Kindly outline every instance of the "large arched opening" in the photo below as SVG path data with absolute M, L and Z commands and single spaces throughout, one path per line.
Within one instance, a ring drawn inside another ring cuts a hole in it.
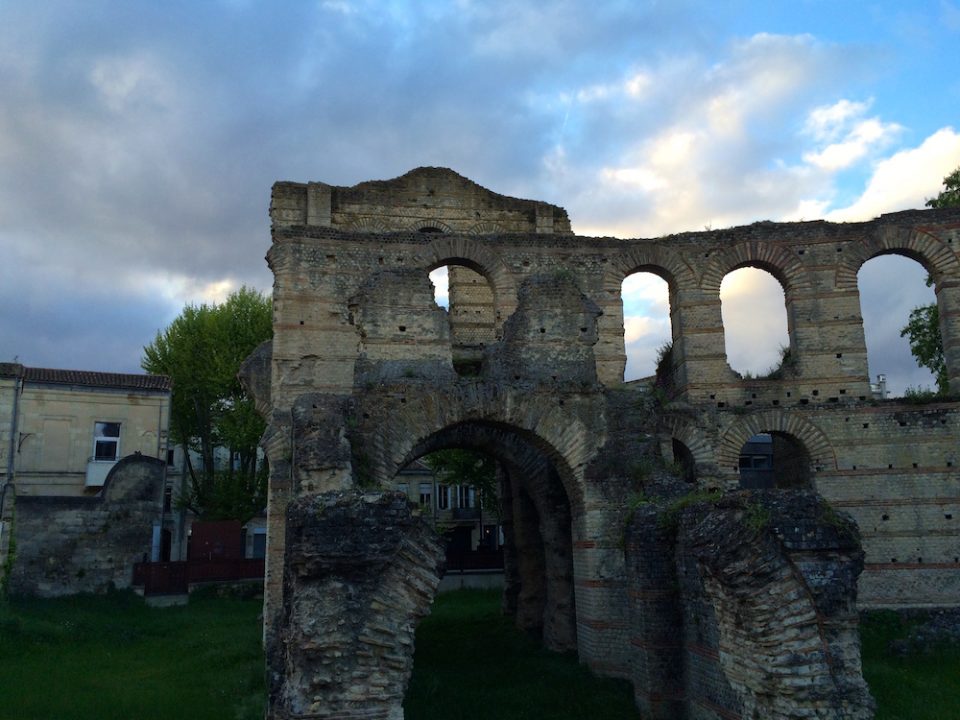
M 452 358 L 455 370 L 462 376 L 479 375 L 482 365 L 484 348 L 497 340 L 500 315 L 498 311 L 495 290 L 489 279 L 479 267 L 470 263 L 451 261 L 432 270 L 428 275 L 434 286 L 435 303 L 447 311 L 449 321 Z
M 934 394 L 938 388 L 937 375 L 930 368 L 920 365 L 911 350 L 911 332 L 905 330 L 910 324 L 917 328 L 919 342 L 938 346 L 942 360 L 942 341 L 940 337 L 936 295 L 927 269 L 920 258 L 904 253 L 891 252 L 873 256 L 860 267 L 857 277 L 871 389 L 875 399 L 894 398 L 918 394 Z
M 491 552 L 503 552 L 503 607 L 519 629 L 542 640 L 543 646 L 556 651 L 573 651 L 577 645 L 571 502 L 555 458 L 529 434 L 507 425 L 488 422 L 468 421 L 447 427 L 418 442 L 409 453 L 395 482 L 401 482 L 412 466 L 425 465 L 432 470 L 432 481 L 421 480 L 417 486 L 438 488 L 428 500 L 419 490 L 417 497 L 447 536 L 448 571 L 482 563 L 469 560 L 471 555 L 479 561 L 490 557 Z M 490 477 L 486 479 L 458 470 L 455 454 L 452 462 L 435 463 L 437 458 L 457 453 L 480 460 L 490 458 Z M 413 490 L 407 484 L 408 498 Z
M 671 315 L 670 286 L 661 269 L 644 266 L 625 277 L 621 285 L 621 296 L 623 311 L 624 347 L 626 359 L 623 378 L 625 382 L 653 376 L 657 373 L 659 362 L 668 353 L 673 341 L 673 335 Z
M 738 471 L 740 489 L 803 489 L 812 487 L 811 460 L 810 454 L 802 442 L 793 435 L 778 431 L 769 431 L 756 434 L 747 439 L 740 450 Z
M 720 286 L 721 313 L 724 328 L 725 350 L 729 366 L 744 377 L 760 378 L 777 377 L 790 351 L 791 343 L 784 287 L 781 281 L 767 269 L 756 266 L 744 266 L 735 269 L 725 275 Z

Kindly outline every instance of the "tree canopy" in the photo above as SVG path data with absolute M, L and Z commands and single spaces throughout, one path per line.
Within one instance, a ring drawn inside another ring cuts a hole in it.
M 949 384 L 939 324 L 939 312 L 936 303 L 915 307 L 910 314 L 907 325 L 902 328 L 900 335 L 908 338 L 912 354 L 920 367 L 926 367 L 934 373 L 936 379 L 938 394 L 945 395 L 949 392 Z M 926 206 L 932 208 L 960 207 L 960 167 L 943 179 L 944 190 L 937 197 L 926 200 Z
M 473 486 L 479 493 L 484 507 L 500 515 L 497 499 L 496 466 L 494 458 L 484 453 L 465 449 L 447 449 L 433 452 L 424 457 L 424 461 L 436 475 L 438 481 L 444 484 L 459 484 Z
M 187 451 L 188 484 L 178 499 L 179 504 L 206 519 L 235 519 L 245 522 L 264 508 L 266 471 L 257 461 L 257 446 L 266 425 L 237 379 L 240 364 L 260 344 L 272 336 L 272 312 L 270 299 L 252 289 L 244 287 L 232 293 L 221 305 L 187 305 L 178 317 L 144 349 L 141 367 L 148 372 L 170 376 L 173 384 L 170 435 L 172 441 L 197 454 L 201 464 L 196 468 Z M 215 452 L 218 447 L 229 451 L 229 462 L 225 469 L 216 468 Z

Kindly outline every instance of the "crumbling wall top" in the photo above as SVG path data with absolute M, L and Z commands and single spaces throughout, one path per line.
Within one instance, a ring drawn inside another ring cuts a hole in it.
M 276 182 L 273 187 L 270 213 L 274 228 L 286 226 L 323 226 L 357 232 L 377 232 L 410 230 L 426 232 L 454 232 L 480 235 L 511 232 L 520 233 L 571 234 L 569 217 L 563 208 L 548 203 L 505 196 L 491 191 L 447 168 L 420 167 L 392 180 L 363 182 L 351 187 L 334 186 L 323 183 Z

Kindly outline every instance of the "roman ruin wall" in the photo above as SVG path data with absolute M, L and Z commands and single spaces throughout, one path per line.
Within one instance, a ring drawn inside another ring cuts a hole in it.
M 435 448 L 468 447 L 491 453 L 499 460 L 517 556 L 507 574 L 521 584 L 507 590 L 518 621 L 536 629 L 550 647 L 576 647 L 582 661 L 604 674 L 637 679 L 635 592 L 623 551 L 630 510 L 668 464 L 683 466 L 684 491 L 738 492 L 740 450 L 750 437 L 764 431 L 791 450 L 780 480 L 820 494 L 833 509 L 850 514 L 859 526 L 864 553 L 861 579 L 846 583 L 836 606 L 911 606 L 955 604 L 960 594 L 960 490 L 955 457 L 960 404 L 950 400 L 924 405 L 872 400 L 856 278 L 861 264 L 876 255 L 898 253 L 920 261 L 934 280 L 951 383 L 960 388 L 960 210 L 910 211 L 859 223 L 769 223 L 650 239 L 586 238 L 572 235 L 566 213 L 554 205 L 499 196 L 444 168 L 421 168 L 394 180 L 341 188 L 318 183 L 276 183 L 271 208 L 273 243 L 267 258 L 274 275 L 274 338 L 247 367 L 246 378 L 270 424 L 263 443 L 271 465 L 265 633 L 281 657 L 296 592 L 300 549 L 290 524 L 308 498 L 386 492 L 399 468 Z M 747 265 L 768 270 L 784 287 L 790 340 L 790 363 L 773 379 L 744 379 L 727 365 L 718 289 L 726 273 Z M 669 283 L 673 349 L 658 383 L 622 383 L 625 363 L 621 283 L 640 269 L 657 274 Z M 829 708 L 820 717 L 866 717 L 868 701 L 854 681 L 826 679 L 847 694 L 843 700 L 832 690 L 809 701 Z M 710 597 L 713 627 L 726 633 L 721 596 L 734 603 L 739 581 L 714 567 L 691 596 Z M 449 311 L 435 305 L 429 271 L 452 266 Z M 691 520 L 679 542 L 708 569 L 700 526 Z M 741 670 L 720 669 L 742 711 L 763 688 L 730 682 Z M 280 676 L 276 692 L 290 699 L 290 685 Z M 662 560 L 673 575 L 684 562 Z M 858 546 L 843 547 L 856 566 Z M 781 537 L 778 553 L 794 552 Z

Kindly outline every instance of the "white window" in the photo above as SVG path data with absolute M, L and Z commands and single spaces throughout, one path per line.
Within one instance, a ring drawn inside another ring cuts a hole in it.
M 437 489 L 437 505 L 440 510 L 445 510 L 450 508 L 450 487 L 446 485 L 439 485 Z
M 120 423 L 112 422 L 101 422 L 99 421 L 95 423 L 94 444 L 94 460 L 99 461 L 116 461 L 119 457 Z
M 429 507 L 432 506 L 432 483 L 419 483 L 419 501 L 420 505 Z

